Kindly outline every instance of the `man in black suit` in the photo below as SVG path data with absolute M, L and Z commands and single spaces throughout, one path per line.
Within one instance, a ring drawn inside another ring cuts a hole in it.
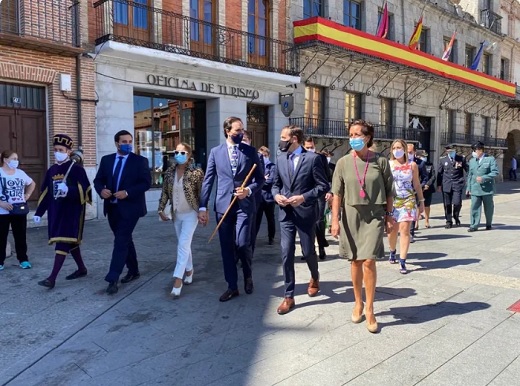
M 316 224 L 319 215 L 318 210 L 317 200 L 325 195 L 331 189 L 326 177 L 325 165 L 317 154 L 306 151 L 303 147 L 303 129 L 292 125 L 283 128 L 281 132 L 279 146 L 281 152 L 277 162 L 277 171 L 272 190 L 275 201 L 280 207 L 279 214 L 283 268 L 285 280 L 285 293 L 283 301 L 277 310 L 278 314 L 286 314 L 294 308 L 295 304 L 294 299 L 295 277 L 294 260 L 296 231 L 299 236 L 303 254 L 311 274 L 307 292 L 310 297 L 316 296 L 319 291 L 319 280 L 318 263 L 314 245 Z
M 327 192 L 325 196 L 318 198 L 317 202 L 319 214 L 316 225 L 316 238 L 318 245 L 318 253 L 321 260 L 326 260 L 326 253 L 325 248 L 329 246 L 328 242 L 325 235 L 326 231 L 325 217 L 324 216 L 326 203 L 330 201 L 332 197 L 332 192 Z M 324 166 L 325 176 L 328 182 L 332 183 L 332 177 L 328 163 L 327 157 L 322 153 L 317 153 L 314 138 L 309 136 L 304 138 L 304 148 L 309 152 L 316 153 L 322 162 Z
M 109 272 L 104 279 L 109 283 L 106 292 L 113 295 L 118 292 L 117 283 L 125 265 L 129 268 L 126 276 L 121 279 L 121 283 L 127 283 L 140 277 L 136 252 L 132 237 L 133 231 L 140 217 L 146 216 L 145 192 L 151 187 L 151 175 L 147 158 L 132 153 L 133 136 L 127 131 L 122 129 L 114 137 L 117 152 L 102 157 L 98 171 L 94 181 L 94 186 L 97 192 L 104 201 L 104 215 L 108 217 L 109 224 L 114 236 L 114 244 Z
M 442 192 L 445 212 L 446 224 L 445 229 L 452 228 L 453 224 L 452 216 L 455 221 L 455 226 L 460 226 L 460 221 L 459 217 L 462 205 L 462 192 L 464 191 L 465 181 L 464 172 L 468 173 L 468 166 L 463 156 L 456 154 L 454 145 L 446 145 L 446 155 L 440 159 L 437 178 L 437 188 L 439 192 Z
M 232 201 L 235 195 L 237 198 L 218 230 L 225 278 L 229 288 L 220 297 L 220 302 L 225 302 L 239 295 L 236 259 L 241 260 L 244 279 L 244 289 L 247 294 L 253 293 L 253 284 L 251 264 L 252 256 L 252 248 L 251 241 L 252 213 L 256 210 L 255 195 L 262 187 L 264 183 L 264 171 L 260 163 L 256 149 L 242 142 L 244 130 L 242 120 L 237 117 L 229 117 L 224 121 L 223 129 L 226 142 L 211 149 L 200 196 L 199 215 L 199 222 L 205 225 L 208 221 L 207 208 L 214 181 L 217 180 L 216 185 L 215 208 L 217 224 L 222 218 Z M 244 188 L 240 187 L 255 163 L 257 165 L 252 177 Z

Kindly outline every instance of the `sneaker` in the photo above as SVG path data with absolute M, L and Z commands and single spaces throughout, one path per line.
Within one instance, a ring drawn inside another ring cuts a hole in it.
M 4 265 L 0 265 L 0 271 L 4 269 Z
M 390 251 L 389 259 L 389 263 L 392 264 L 398 263 L 397 262 L 396 253 L 396 250 L 392 251 Z
M 24 261 L 20 263 L 20 268 L 24 269 L 28 269 L 32 268 L 32 266 L 29 261 Z
M 415 241 L 414 236 L 410 236 L 410 243 L 414 243 Z

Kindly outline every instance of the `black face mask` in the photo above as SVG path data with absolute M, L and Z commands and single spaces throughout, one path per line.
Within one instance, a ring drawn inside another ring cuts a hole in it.
M 287 152 L 288 150 L 291 145 L 290 141 L 287 140 L 287 141 L 280 140 L 278 146 L 280 151 L 283 152 Z

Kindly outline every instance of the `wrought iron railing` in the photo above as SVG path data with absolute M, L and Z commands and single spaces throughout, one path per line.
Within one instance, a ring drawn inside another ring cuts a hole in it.
M 486 28 L 487 28 L 495 33 L 500 34 L 502 33 L 501 25 L 501 21 L 502 17 L 499 15 L 487 9 L 480 10 L 480 24 Z
M 295 118 L 289 118 L 290 124 L 301 127 L 304 131 L 305 135 L 309 135 L 319 137 L 345 139 L 349 137 L 348 128 L 348 123 L 342 120 L 321 119 L 315 118 L 297 117 Z M 399 138 L 409 141 L 419 141 L 420 139 L 421 130 L 389 125 L 374 125 L 374 139 L 379 140 L 391 140 Z
M 472 145 L 478 141 L 483 142 L 484 146 L 491 147 L 507 147 L 506 139 L 492 137 L 490 136 L 483 136 L 470 134 L 460 133 L 455 133 L 443 132 L 441 135 L 441 144 L 449 144 L 449 143 L 465 145 Z
M 78 47 L 79 43 L 77 27 L 79 20 L 79 0 L 56 0 L 50 1 L 38 0 L 4 0 L 0 2 L 0 34 L 4 34 L 35 38 L 65 45 Z
M 128 0 L 100 0 L 95 3 L 97 30 L 96 44 L 98 45 L 110 40 L 164 51 L 179 54 L 192 56 L 245 67 L 292 75 L 298 75 L 297 56 L 290 43 L 226 27 L 206 21 L 181 15 L 170 11 L 151 7 Z

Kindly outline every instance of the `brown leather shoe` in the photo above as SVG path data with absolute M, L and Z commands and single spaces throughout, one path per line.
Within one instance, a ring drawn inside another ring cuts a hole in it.
M 309 284 L 307 291 L 309 297 L 313 297 L 317 295 L 319 291 L 319 280 L 315 280 L 311 278 Z
M 292 310 L 295 306 L 295 302 L 293 298 L 287 297 L 286 297 L 280 305 L 277 310 L 278 315 L 282 315 L 286 314 Z

